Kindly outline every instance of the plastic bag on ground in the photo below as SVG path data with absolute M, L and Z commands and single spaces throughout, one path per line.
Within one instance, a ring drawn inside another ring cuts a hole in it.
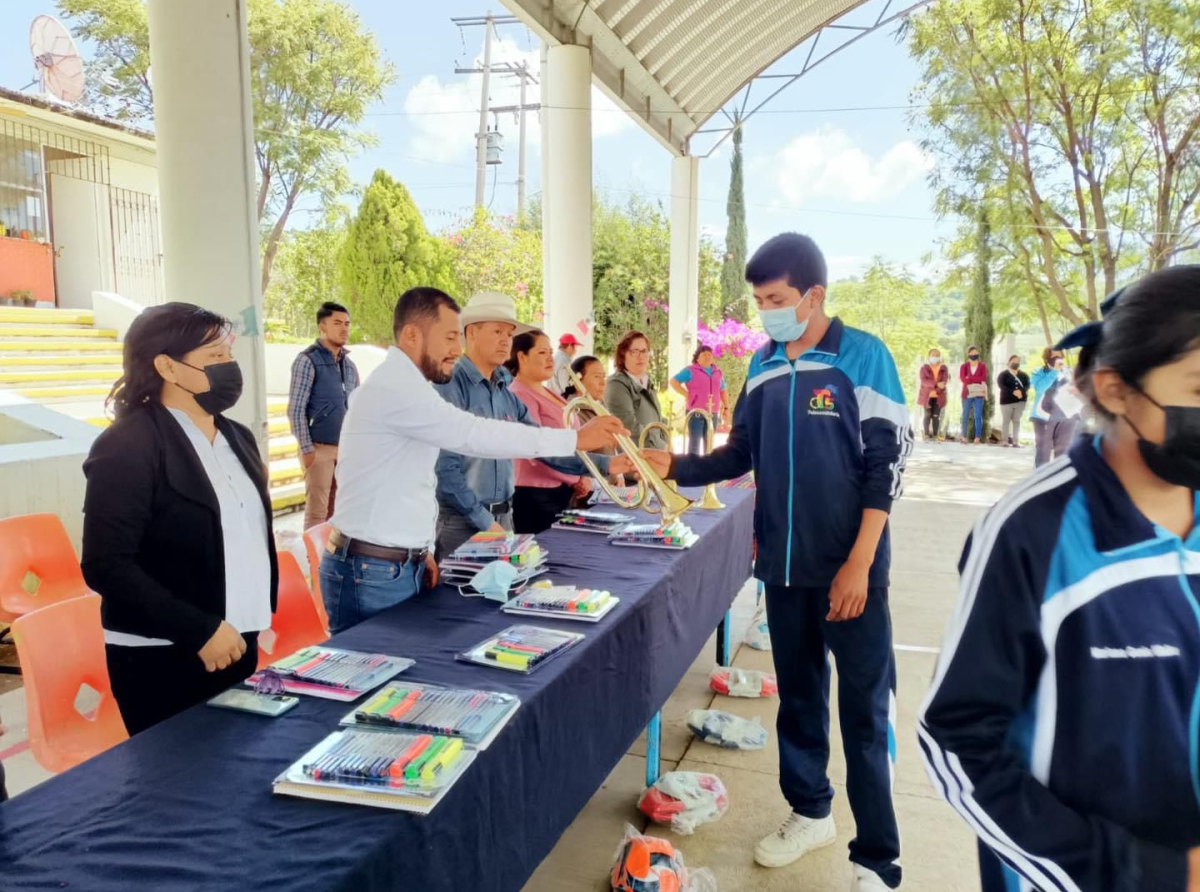
M 746 670 L 729 667 L 717 667 L 710 675 L 710 688 L 718 693 L 730 696 L 752 698 L 774 696 L 779 693 L 775 675 L 757 670 Z
M 757 750 L 765 748 L 768 734 L 757 719 L 749 720 L 718 710 L 690 710 L 687 720 L 689 728 L 697 738 L 704 742 L 725 748 L 744 750 Z
M 626 825 L 624 838 L 616 853 L 611 878 L 611 887 L 614 892 L 718 892 L 716 877 L 710 870 L 704 868 L 693 870 L 686 869 L 682 853 L 666 840 L 641 834 L 632 826 Z
M 722 781 L 716 775 L 693 772 L 677 771 L 664 774 L 642 794 L 638 804 L 639 809 L 656 823 L 669 824 L 673 831 L 682 835 L 692 835 L 696 826 L 718 820 L 728 810 L 728 793 Z
M 764 606 L 760 606 L 757 610 L 746 633 L 744 640 L 747 646 L 760 651 L 771 651 L 771 646 L 768 623 Z

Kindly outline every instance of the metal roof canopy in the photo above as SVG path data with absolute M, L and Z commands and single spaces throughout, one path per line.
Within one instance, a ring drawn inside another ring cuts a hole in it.
M 688 140 L 749 82 L 790 51 L 842 15 L 869 0 L 501 0 L 508 9 L 549 45 L 574 44 L 591 46 L 594 82 L 674 155 L 688 154 Z

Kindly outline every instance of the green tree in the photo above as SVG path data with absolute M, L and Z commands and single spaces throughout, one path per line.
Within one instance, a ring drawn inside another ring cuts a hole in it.
M 731 174 L 727 202 L 727 214 L 726 249 L 721 271 L 721 285 L 724 304 L 724 316 L 743 322 L 748 321 L 749 305 L 745 273 L 747 258 L 747 234 L 743 174 L 743 152 L 742 148 L 743 130 L 740 121 L 735 118 L 732 142 Z
M 966 309 L 965 342 L 964 347 L 974 345 L 979 348 L 981 360 L 991 372 L 994 368 L 992 349 L 995 339 L 991 279 L 991 230 L 986 206 L 980 206 L 978 213 L 974 273 L 971 290 Z M 984 412 L 984 432 L 974 431 L 974 438 L 986 440 L 990 432 L 994 401 L 993 383 L 989 374 Z
M 314 339 L 317 333 L 315 315 L 317 308 L 325 301 L 343 302 L 337 261 L 346 235 L 346 221 L 335 217 L 314 228 L 287 231 L 281 240 L 273 276 L 264 297 L 264 310 L 268 332 L 280 339 Z M 360 334 L 356 328 L 352 328 L 352 337 Z
M 540 231 L 517 225 L 513 218 L 495 216 L 482 209 L 476 209 L 469 225 L 444 237 L 451 253 L 457 294 L 463 301 L 478 291 L 491 290 L 511 296 L 516 300 L 518 317 L 529 324 L 541 325 L 544 317 L 543 300 L 543 257 Z
M 409 288 L 423 285 L 453 292 L 455 281 L 450 251 L 443 241 L 429 234 L 420 214 L 407 189 L 383 170 L 377 170 L 364 194 L 356 216 L 349 225 L 338 261 L 339 279 L 358 334 L 365 340 L 378 344 L 391 343 L 393 314 L 397 298 Z
M 307 197 L 328 202 L 350 190 L 346 159 L 375 140 L 358 127 L 370 106 L 379 100 L 396 76 L 394 68 L 384 60 L 375 39 L 347 5 L 331 0 L 249 0 L 250 69 L 256 133 L 255 154 L 258 181 L 257 214 L 263 231 L 262 288 L 266 292 L 280 244 L 292 214 Z M 59 13 L 71 23 L 76 35 L 94 47 L 89 81 L 94 85 L 86 98 L 93 109 L 131 123 L 151 123 L 153 111 L 147 12 L 143 0 L 58 0 Z
M 945 335 L 940 326 L 927 318 L 920 318 L 931 314 L 925 308 L 929 294 L 928 287 L 915 281 L 908 272 L 896 269 L 881 258 L 876 256 L 861 278 L 833 282 L 829 289 L 830 312 L 838 315 L 848 324 L 876 335 L 885 343 L 896 362 L 906 397 L 911 402 L 914 398 L 920 364 L 930 347 L 937 345 Z
M 1099 301 L 1129 275 L 1164 266 L 1195 248 L 1200 237 L 1200 109 L 1194 89 L 1200 78 L 1200 23 L 1191 0 L 962 0 L 933 5 L 905 23 L 910 49 L 923 71 L 915 97 L 929 146 L 940 162 L 933 176 L 939 210 L 971 219 L 978 204 L 987 203 L 1002 271 L 998 283 L 1020 283 L 1048 335 L 1056 316 L 1069 326 L 1097 316 Z

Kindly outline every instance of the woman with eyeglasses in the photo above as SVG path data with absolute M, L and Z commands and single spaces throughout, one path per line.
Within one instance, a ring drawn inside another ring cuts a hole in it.
M 976 527 L 962 556 L 960 597 L 918 722 L 919 744 L 934 786 L 979 835 L 982 892 L 1086 890 L 1090 892 L 1195 892 L 1200 889 L 1200 765 L 1197 761 L 1200 658 L 1200 266 L 1191 264 L 1154 272 L 1105 301 L 1102 320 L 1080 327 L 1045 356 L 1049 362 L 1063 349 L 1081 348 L 1075 381 L 1101 432 L 1074 440 L 1065 460 L 1048 465 L 1011 490 Z
M 278 582 L 266 469 L 251 430 L 223 416 L 242 396 L 242 375 L 231 351 L 230 321 L 191 304 L 170 303 L 145 309 L 129 328 L 123 347 L 123 372 L 109 398 L 117 420 L 97 438 L 82 469 L 87 479 L 81 564 L 86 583 L 102 597 L 101 613 L 111 687 L 129 734 L 135 734 L 246 679 L 257 668 L 257 634 L 270 626 Z
M 645 426 L 663 421 L 657 396 L 649 382 L 650 346 L 647 338 L 641 331 L 631 331 L 623 336 L 617 345 L 614 359 L 616 370 L 608 379 L 604 402 L 609 411 L 620 420 L 629 431 L 633 440 L 637 443 Z M 647 437 L 647 449 L 668 449 L 667 439 L 661 429 L 653 429 Z

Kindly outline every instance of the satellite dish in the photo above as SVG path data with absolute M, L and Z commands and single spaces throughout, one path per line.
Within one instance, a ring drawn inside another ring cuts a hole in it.
M 66 103 L 77 103 L 83 95 L 85 77 L 83 61 L 70 34 L 59 21 L 49 15 L 40 15 L 33 20 L 30 29 L 30 47 L 36 69 L 44 92 Z

